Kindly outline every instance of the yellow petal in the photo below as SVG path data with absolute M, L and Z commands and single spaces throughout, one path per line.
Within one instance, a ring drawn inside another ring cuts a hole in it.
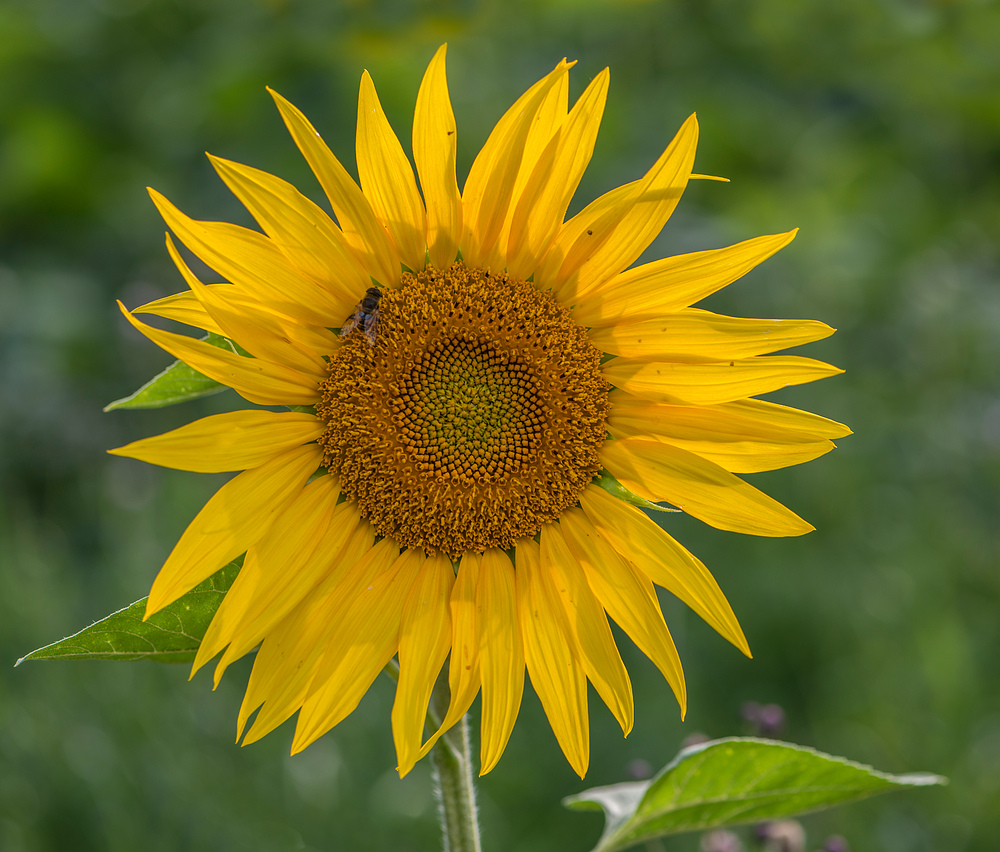
M 508 741 L 521 704 L 524 676 L 524 652 L 516 612 L 515 570 L 506 553 L 493 547 L 483 554 L 476 592 L 476 615 L 482 684 L 481 744 L 480 775 L 484 775 L 496 765 Z
M 760 401 L 746 400 L 711 406 L 679 406 L 649 402 L 615 390 L 610 396 L 612 409 L 607 421 L 607 429 L 614 438 L 644 437 L 664 441 L 705 458 L 734 473 L 745 473 L 776 469 L 810 460 L 824 454 L 835 447 L 826 435 L 842 436 L 851 432 L 839 423 L 776 405 L 777 416 L 770 416 L 767 402 L 760 410 L 744 405 Z
M 291 135 L 319 181 L 333 209 L 348 245 L 352 248 L 362 267 L 377 281 L 385 286 L 393 286 L 398 282 L 400 273 L 399 258 L 386 231 L 379 222 L 367 198 L 323 141 L 316 130 L 300 111 L 276 92 L 268 88 Z
M 614 389 L 609 395 L 612 406 L 607 422 L 619 428 L 630 428 L 659 434 L 671 440 L 726 442 L 751 441 L 782 443 L 807 443 L 827 439 L 841 438 L 851 434 L 851 430 L 844 425 L 818 415 L 766 401 L 749 399 L 709 406 L 680 406 L 651 402 Z
M 321 285 L 340 301 L 342 313 L 346 313 L 370 284 L 368 273 L 361 265 L 349 247 L 342 233 L 323 210 L 288 183 L 266 172 L 231 161 L 209 155 L 210 160 L 220 176 L 290 262 L 307 277 Z
M 446 45 L 442 45 L 436 52 L 425 73 L 417 96 L 413 127 L 412 141 L 414 158 L 426 206 L 428 251 L 430 264 L 442 269 L 453 263 L 457 255 L 462 229 L 462 205 L 456 177 L 457 128 L 447 86 L 445 67 Z
M 749 648 L 741 628 L 729 604 L 714 578 L 705 566 L 642 511 L 619 500 L 598 486 L 588 485 L 580 497 L 581 505 L 591 523 L 609 541 L 620 556 L 632 564 L 645 576 L 683 601 L 725 638 L 749 656 Z
M 609 71 L 605 68 L 591 83 L 577 102 L 556 135 L 551 138 L 532 170 L 524 190 L 519 196 L 513 215 L 508 243 L 507 271 L 511 274 L 525 279 L 532 275 L 558 232 L 572 197 L 590 161 L 604 109 L 609 81 Z
M 297 494 L 320 464 L 322 455 L 317 445 L 310 444 L 280 454 L 266 464 L 240 474 L 221 487 L 188 526 L 158 574 L 149 595 L 145 618 L 171 603 L 257 542 L 267 531 L 274 519 Z
M 807 320 L 781 320 L 734 318 L 692 308 L 688 308 L 657 319 L 593 329 L 588 333 L 592 343 L 605 352 L 620 356 L 676 362 L 721 361 L 761 355 L 824 338 L 835 331 L 823 322 Z
M 231 387 L 251 402 L 264 405 L 310 405 L 317 401 L 319 396 L 315 379 L 283 365 L 269 362 L 262 359 L 244 357 L 190 337 L 155 329 L 134 318 L 119 301 L 119 308 L 134 327 L 159 346 L 194 369 L 219 382 Z
M 413 271 L 424 269 L 426 252 L 426 214 L 409 161 L 389 123 L 379 101 L 374 85 L 366 70 L 361 79 L 359 96 L 356 145 L 358 171 L 362 188 L 378 219 L 392 237 L 402 262 Z
M 410 549 L 399 557 L 390 568 L 357 593 L 350 606 L 336 625 L 299 714 L 292 746 L 292 754 L 298 753 L 349 715 L 356 707 L 375 679 L 396 652 L 399 644 L 400 624 L 405 603 L 426 558 L 422 550 Z
M 372 547 L 375 533 L 369 524 L 362 520 L 356 503 L 348 501 L 336 506 L 326 528 L 322 529 L 309 559 L 300 565 L 293 580 L 300 602 L 308 595 L 324 596 L 325 583 L 344 569 L 353 565 Z M 274 588 L 282 581 L 274 564 L 269 564 L 266 571 L 257 571 L 238 597 L 233 600 L 232 616 L 220 625 L 220 630 L 228 636 L 228 647 L 219 662 L 214 673 L 214 683 L 217 687 L 227 667 L 259 645 L 282 621 L 295 605 L 291 597 L 283 598 L 280 606 L 271 605 L 278 593 Z M 224 599 L 219 611 L 223 610 L 236 588 L 235 583 Z M 237 581 L 246 573 L 246 561 Z M 254 565 L 261 566 L 265 564 L 258 559 Z
M 685 451 L 699 456 L 731 473 L 745 474 L 775 470 L 807 462 L 820 457 L 836 447 L 831 441 L 805 443 L 719 442 L 705 441 L 686 441 L 667 438 L 661 435 L 627 427 L 619 427 L 608 425 L 608 431 L 615 439 L 644 438 L 662 441 Z
M 690 305 L 737 280 L 790 242 L 795 237 L 797 230 L 786 233 L 759 237 L 725 248 L 664 258 L 629 270 L 595 285 L 587 295 L 574 303 L 574 319 L 587 328 L 602 327 L 657 318 Z
M 545 168 L 546 162 L 551 167 L 553 156 L 550 146 L 567 116 L 568 102 L 568 73 L 560 76 L 542 98 L 526 136 L 520 163 L 499 239 L 483 263 L 486 267 L 500 269 L 508 266 L 510 254 L 510 236 L 513 215 L 517 206 L 522 202 L 532 176 L 537 168 Z
M 533 685 L 559 744 L 572 768 L 582 779 L 589 764 L 589 720 L 588 716 L 586 678 L 583 668 L 575 656 L 567 617 L 552 580 L 539 565 L 539 546 L 533 540 L 520 540 L 516 548 L 517 610 L 524 646 L 525 664 Z
M 246 736 L 243 745 L 254 742 L 276 728 L 301 707 L 314 676 L 330 650 L 330 638 L 351 604 L 362 589 L 369 587 L 377 577 L 385 575 L 399 555 L 399 548 L 391 539 L 386 538 L 367 550 L 357 561 L 352 563 L 345 559 L 328 583 L 310 595 L 265 637 L 257 654 L 238 720 L 238 738 L 253 711 L 264 705 Z
M 836 447 L 828 440 L 806 443 L 771 443 L 748 441 L 719 442 L 710 440 L 681 440 L 629 426 L 609 425 L 607 430 L 615 439 L 644 438 L 662 441 L 690 453 L 694 453 L 732 473 L 752 473 L 774 470 L 810 461 L 823 455 Z
M 564 304 L 576 304 L 591 289 L 616 275 L 636 260 L 662 229 L 679 201 L 690 175 L 698 136 L 698 124 L 693 114 L 684 124 L 653 167 L 622 196 L 607 194 L 605 203 L 593 204 L 565 224 L 539 270 L 537 280 L 541 286 L 551 286 Z
M 541 106 L 552 89 L 572 66 L 563 59 L 553 71 L 525 92 L 498 122 L 472 166 L 462 195 L 464 236 L 462 242 L 463 256 L 470 265 L 483 265 L 490 256 L 499 239 L 511 205 L 528 135 Z
M 567 117 L 569 89 L 568 74 L 558 74 L 552 86 L 547 88 L 539 104 L 527 133 L 520 165 L 505 226 L 509 234 L 511 212 L 519 202 L 531 176 L 545 151 Z
M 140 440 L 108 452 L 175 469 L 211 473 L 243 470 L 259 466 L 275 456 L 293 448 L 316 440 L 323 432 L 323 424 L 314 416 L 306 413 L 247 410 L 209 416 L 164 434 Z
M 451 647 L 452 629 L 450 613 L 450 602 L 455 576 L 450 560 L 440 554 L 426 559 L 404 604 L 399 633 L 399 678 L 391 717 L 400 778 L 405 776 L 419 759 L 429 699 L 434 685 Z
M 225 334 L 194 294 L 190 290 L 152 301 L 133 310 L 133 313 L 141 313 L 150 314 L 173 320 L 194 327 L 223 336 Z M 212 288 L 219 287 L 226 287 L 234 289 L 233 285 L 225 284 L 208 285 Z
M 450 601 L 452 624 L 451 660 L 449 670 L 449 683 L 451 695 L 451 703 L 442 727 L 446 730 L 465 714 L 478 692 L 480 683 L 479 668 L 479 650 L 476 611 L 476 592 L 482 556 L 472 553 L 465 553 L 462 558 Z
M 841 369 L 817 360 L 798 356 L 762 356 L 714 363 L 684 364 L 615 357 L 601 368 L 605 378 L 615 386 L 636 396 L 667 403 L 708 405 L 727 402 L 766 393 L 789 386 L 806 383 L 842 373 Z
M 467 712 L 480 689 L 479 658 L 479 649 L 476 616 L 476 590 L 482 556 L 468 552 L 463 555 L 451 594 L 450 607 L 452 629 L 449 674 L 450 701 L 446 715 L 439 728 L 421 747 L 417 759 L 426 755 L 441 736 L 457 723 Z
M 343 303 L 320 286 L 299 273 L 275 245 L 263 234 L 228 223 L 199 221 L 187 217 L 155 190 L 149 189 L 149 193 L 164 220 L 177 237 L 197 256 L 226 280 L 240 287 L 263 303 L 301 321 L 322 325 L 329 324 L 330 316 L 340 311 Z
M 261 641 L 268 631 L 305 597 L 321 578 L 315 571 L 308 571 L 309 563 L 330 526 L 343 527 L 333 522 L 334 511 L 340 491 L 339 482 L 335 477 L 324 474 L 305 486 L 276 518 L 259 542 L 248 550 L 242 569 L 220 605 L 201 642 L 193 666 L 192 675 L 234 639 L 239 630 L 248 628 L 255 634 L 251 648 Z
M 180 256 L 171 238 L 167 235 L 168 251 L 195 295 L 226 337 L 238 343 L 255 357 L 287 366 L 313 378 L 318 385 L 328 374 L 327 364 L 318 353 L 294 341 L 284 330 L 273 313 L 257 303 L 245 300 L 239 305 L 232 305 L 225 297 L 237 291 L 235 287 L 210 289 L 193 274 Z
M 716 528 L 763 536 L 796 536 L 812 531 L 813 527 L 776 501 L 720 467 L 698 456 L 667 444 L 651 440 L 627 439 L 607 441 L 601 451 L 601 459 L 606 469 L 626 487 L 645 499 L 655 502 L 666 501 Z
M 225 302 L 238 310 L 245 306 L 268 312 L 280 326 L 285 336 L 307 350 L 327 354 L 337 349 L 341 344 L 339 337 L 327 328 L 308 324 L 280 314 L 243 293 L 234 285 L 226 283 L 203 285 L 210 291 L 218 293 Z M 174 320 L 224 336 L 225 334 L 192 291 L 185 291 L 146 304 L 134 309 L 131 313 L 146 313 Z M 185 265 L 185 269 L 189 275 L 191 270 Z
M 561 514 L 559 523 L 571 553 L 579 562 L 591 589 L 608 613 L 646 656 L 656 665 L 670 685 L 680 705 L 682 719 L 686 709 L 686 688 L 680 659 L 664 619 L 651 581 L 622 556 L 588 519 L 581 509 L 573 507 Z
M 224 599 L 204 638 L 195 662 L 195 668 L 203 664 L 228 645 L 215 670 L 214 679 L 217 686 L 229 665 L 255 648 L 309 595 L 318 594 L 322 581 L 339 561 L 357 562 L 357 555 L 346 553 L 350 540 L 356 536 L 361 517 L 354 503 L 346 502 L 331 508 L 337 498 L 321 495 L 326 504 L 318 504 L 320 497 L 314 497 L 299 510 L 301 516 L 297 521 L 294 503 L 273 526 L 259 544 L 249 551 L 237 580 Z
M 629 678 L 611 633 L 603 607 L 595 597 L 577 561 L 568 548 L 559 525 L 549 524 L 541 529 L 540 556 L 541 571 L 548 573 L 563 604 L 576 653 L 588 677 L 621 726 L 626 737 L 631 730 L 634 719 L 633 696 Z

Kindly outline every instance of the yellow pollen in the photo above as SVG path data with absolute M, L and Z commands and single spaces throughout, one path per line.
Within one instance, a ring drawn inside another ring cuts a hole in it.
M 373 347 L 361 333 L 351 334 L 330 358 L 330 377 L 321 384 L 322 400 L 316 409 L 326 428 L 320 439 L 326 464 L 380 535 L 392 536 L 399 544 L 443 551 L 452 557 L 493 547 L 509 548 L 516 539 L 533 534 L 572 505 L 600 467 L 598 451 L 604 440 L 609 386 L 600 374 L 600 353 L 554 297 L 523 281 L 456 263 L 444 271 L 430 267 L 415 276 L 404 273 L 400 289 L 384 290 L 379 306 L 378 336 Z

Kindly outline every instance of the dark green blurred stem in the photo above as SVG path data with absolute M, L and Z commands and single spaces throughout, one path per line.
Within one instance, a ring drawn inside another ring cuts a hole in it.
M 467 715 L 439 739 L 430 754 L 439 804 L 439 812 L 443 836 L 443 852 L 481 852 L 481 846 L 476 803 L 474 777 Z M 435 687 L 431 700 L 431 711 L 427 716 L 436 729 L 446 714 L 450 695 L 445 668 Z

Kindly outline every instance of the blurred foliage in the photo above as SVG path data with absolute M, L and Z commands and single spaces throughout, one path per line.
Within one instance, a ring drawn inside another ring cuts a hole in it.
M 687 671 L 690 706 L 685 723 L 655 669 L 622 640 L 637 697 L 636 728 L 626 742 L 604 708 L 593 707 L 593 760 L 585 784 L 571 774 L 530 689 L 506 755 L 480 788 L 487 849 L 589 849 L 600 832 L 600 817 L 563 812 L 561 796 L 626 778 L 644 760 L 663 766 L 685 736 L 742 734 L 739 707 L 747 699 L 781 704 L 789 718 L 786 738 L 896 772 L 926 769 L 952 777 L 947 789 L 917 791 L 809 817 L 810 838 L 842 833 L 856 850 L 994 850 L 1000 831 L 1000 548 L 996 531 L 1000 488 L 1000 7 L 989 0 L 611 2 L 607 0 L 268 0 L 1 0 L 0 31 L 0 645 L 8 662 L 143 595 L 185 524 L 222 480 L 158 469 L 105 455 L 103 450 L 240 403 L 229 393 L 159 412 L 100 412 L 172 360 L 124 325 L 113 299 L 135 306 L 183 287 L 161 244 L 163 227 L 142 187 L 153 184 L 195 217 L 250 222 L 201 156 L 204 149 L 278 173 L 317 198 L 318 188 L 288 138 L 263 86 L 272 85 L 304 109 L 345 162 L 352 163 L 357 80 L 368 67 L 399 136 L 407 141 L 419 77 L 437 45 L 446 39 L 463 174 L 496 119 L 513 99 L 564 55 L 580 60 L 570 80 L 574 97 L 605 64 L 613 73 L 602 136 L 574 207 L 645 170 L 689 113 L 697 109 L 702 130 L 696 169 L 733 179 L 732 184 L 694 183 L 649 257 L 707 248 L 799 226 L 795 243 L 706 304 L 725 313 L 822 318 L 841 331 L 805 351 L 846 368 L 846 375 L 772 396 L 849 423 L 856 432 L 835 452 L 807 466 L 750 477 L 816 525 L 817 532 L 796 540 L 755 539 L 718 532 L 676 514 L 659 519 L 712 568 L 742 621 L 756 658 L 748 662 L 674 601 L 663 601 Z M 290 725 L 246 750 L 229 741 L 249 667 L 235 665 L 214 695 L 207 671 L 187 685 L 183 668 L 98 663 L 26 665 L 0 678 L 0 848 L 6 851 L 437 848 L 437 830 L 426 765 L 397 780 L 389 730 L 392 684 L 379 681 L 356 714 L 298 757 L 289 759 Z M 696 837 L 681 837 L 667 848 L 695 849 Z

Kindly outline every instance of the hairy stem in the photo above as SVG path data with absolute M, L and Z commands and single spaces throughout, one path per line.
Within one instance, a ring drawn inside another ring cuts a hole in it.
M 439 739 L 430 754 L 439 804 L 439 814 L 442 828 L 444 852 L 481 852 L 481 847 L 475 791 L 475 780 L 467 715 Z M 448 700 L 447 668 L 435 687 L 431 702 L 433 710 L 429 717 L 445 718 Z

